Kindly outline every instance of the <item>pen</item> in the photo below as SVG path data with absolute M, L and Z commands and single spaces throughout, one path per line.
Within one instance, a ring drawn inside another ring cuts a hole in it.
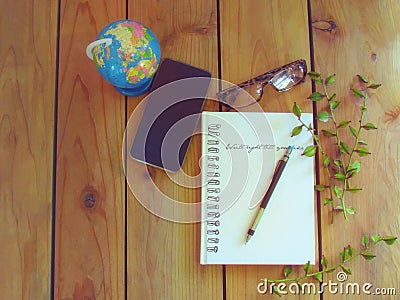
M 269 186 L 267 191 L 262 200 L 259 211 L 255 218 L 251 227 L 247 232 L 246 245 L 248 242 L 254 234 L 267 205 L 280 178 L 283 171 L 286 165 L 293 148 L 292 146 L 289 146 L 282 158 L 279 161 L 273 175 L 270 186 Z

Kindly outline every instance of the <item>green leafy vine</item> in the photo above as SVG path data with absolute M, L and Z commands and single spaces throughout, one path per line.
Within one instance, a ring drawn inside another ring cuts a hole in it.
M 372 260 L 377 256 L 370 251 L 379 243 L 383 242 L 388 245 L 392 245 L 397 239 L 397 237 L 389 236 L 382 237 L 378 235 L 371 236 L 363 236 L 361 242 L 362 248 L 356 253 L 351 245 L 346 246 L 340 254 L 340 261 L 334 264 L 330 265 L 326 257 L 322 256 L 321 262 L 322 270 L 317 271 L 313 271 L 309 261 L 303 266 L 304 274 L 296 277 L 290 277 L 293 269 L 292 266 L 286 266 L 283 270 L 284 278 L 275 280 L 263 279 L 259 279 L 272 286 L 272 292 L 280 296 L 282 296 L 277 287 L 279 283 L 296 283 L 299 287 L 301 291 L 302 287 L 302 283 L 311 279 L 323 282 L 323 278 L 324 274 L 330 273 L 338 269 L 351 276 L 351 269 L 346 264 L 355 259 L 361 256 L 366 260 Z
M 324 168 L 328 182 L 327 184 L 319 184 L 315 186 L 316 190 L 320 192 L 328 189 L 329 195 L 323 200 L 325 205 L 330 205 L 332 214 L 331 219 L 333 223 L 335 212 L 342 212 L 345 219 L 347 220 L 349 215 L 353 215 L 355 212 L 353 207 L 346 204 L 346 197 L 348 192 L 356 193 L 362 190 L 361 187 L 350 184 L 350 179 L 360 172 L 361 164 L 355 157 L 356 152 L 360 158 L 371 154 L 366 147 L 367 143 L 361 136 L 362 130 L 376 130 L 377 128 L 374 123 L 365 122 L 365 116 L 367 109 L 368 90 L 380 88 L 381 84 L 369 83 L 365 77 L 358 75 L 358 77 L 363 86 L 363 90 L 352 88 L 352 92 L 355 97 L 362 99 L 362 104 L 360 107 L 360 116 L 358 123 L 354 128 L 351 124 L 351 120 L 339 120 L 335 114 L 337 109 L 343 102 L 338 101 L 336 93 L 329 93 L 327 88 L 335 83 L 335 75 L 331 75 L 324 79 L 319 72 L 311 72 L 307 75 L 318 85 L 322 87 L 322 91 L 313 92 L 307 99 L 317 102 L 323 100 L 327 101 L 328 109 L 318 113 L 317 117 L 319 121 L 332 124 L 332 129 L 325 129 L 321 131 L 324 136 L 334 139 L 337 146 L 337 157 L 331 157 L 323 147 L 318 134 L 313 128 L 311 124 L 306 124 L 302 121 L 301 116 L 302 111 L 298 104 L 294 102 L 293 111 L 294 115 L 298 118 L 300 125 L 296 126 L 292 131 L 292 136 L 299 135 L 304 128 L 312 135 L 315 145 L 308 145 L 302 154 L 310 157 L 315 155 L 319 149 L 322 159 Z M 343 137 L 346 129 L 353 139 L 350 146 Z
M 347 221 L 348 216 L 355 213 L 354 208 L 346 203 L 348 193 L 357 193 L 363 188 L 351 184 L 353 178 L 361 169 L 361 163 L 356 156 L 363 157 L 371 154 L 367 147 L 367 142 L 361 136 L 364 131 L 377 130 L 376 124 L 365 121 L 367 109 L 367 101 L 370 91 L 379 88 L 382 84 L 371 83 L 363 76 L 357 75 L 362 87 L 351 89 L 353 95 L 362 102 L 359 108 L 359 116 L 357 124 L 353 126 L 351 120 L 340 120 L 335 112 L 342 105 L 342 101 L 338 101 L 336 93 L 330 93 L 329 88 L 336 82 L 336 74 L 331 75 L 325 78 L 319 73 L 309 71 L 308 75 L 321 90 L 312 93 L 307 99 L 315 102 L 326 101 L 327 109 L 318 113 L 317 118 L 320 122 L 327 123 L 329 129 L 320 130 L 323 136 L 332 141 L 329 145 L 335 145 L 336 149 L 333 154 L 328 153 L 323 147 L 318 133 L 311 124 L 306 124 L 302 119 L 302 110 L 296 102 L 293 106 L 293 113 L 297 118 L 300 124 L 292 129 L 291 135 L 295 136 L 300 134 L 303 130 L 307 130 L 312 136 L 314 143 L 305 148 L 302 155 L 312 157 L 320 152 L 322 164 L 328 183 L 315 185 L 315 189 L 320 193 L 327 191 L 329 195 L 323 199 L 324 205 L 331 207 L 331 222 L 333 223 L 335 212 L 341 212 Z M 328 260 L 323 254 L 320 263 L 320 270 L 314 271 L 309 261 L 303 266 L 304 274 L 295 277 L 291 277 L 293 266 L 284 266 L 282 279 L 273 280 L 261 279 L 265 284 L 271 284 L 272 292 L 281 296 L 277 285 L 287 283 L 295 283 L 301 288 L 303 283 L 312 279 L 322 282 L 324 274 L 330 273 L 339 269 L 349 275 L 351 271 L 347 263 L 361 256 L 366 260 L 372 260 L 376 255 L 370 252 L 380 241 L 390 246 L 396 241 L 398 237 L 373 235 L 369 237 L 363 236 L 361 242 L 361 249 L 356 253 L 351 245 L 346 246 L 339 255 L 340 260 L 334 264 L 329 264 Z M 350 142 L 344 138 L 350 136 Z

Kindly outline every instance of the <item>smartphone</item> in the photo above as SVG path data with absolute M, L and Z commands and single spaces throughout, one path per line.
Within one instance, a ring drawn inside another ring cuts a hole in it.
M 145 99 L 146 103 L 131 149 L 130 153 L 133 158 L 142 162 L 170 171 L 176 172 L 182 167 L 190 142 L 200 118 L 201 112 L 203 108 L 211 78 L 211 74 L 207 71 L 181 62 L 166 58 L 161 63 L 156 73 L 151 86 L 149 95 Z

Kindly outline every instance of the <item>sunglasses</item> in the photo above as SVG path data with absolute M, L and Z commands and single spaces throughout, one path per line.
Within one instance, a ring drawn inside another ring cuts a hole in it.
M 301 83 L 304 82 L 307 72 L 306 60 L 300 59 L 280 67 L 276 68 L 256 77 L 221 91 L 217 93 L 217 97 L 220 102 L 230 108 L 238 109 L 250 106 L 260 101 L 263 95 L 264 89 L 266 85 L 271 85 L 279 92 L 284 92 L 289 90 Z

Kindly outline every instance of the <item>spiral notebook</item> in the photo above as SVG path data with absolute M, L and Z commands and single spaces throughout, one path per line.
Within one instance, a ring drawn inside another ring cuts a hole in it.
M 297 118 L 291 113 L 235 112 L 202 112 L 202 210 L 200 264 L 303 264 L 308 261 L 315 265 L 315 225 L 314 202 L 314 158 L 300 156 L 305 147 L 312 144 L 312 139 L 309 133 L 304 130 L 299 136 L 291 137 L 292 128 L 299 125 Z M 260 202 L 268 187 L 277 162 L 289 146 L 295 147 L 277 185 L 254 235 L 249 243 L 245 244 L 247 232 L 257 214 Z M 302 120 L 308 124 L 312 123 L 312 114 L 302 113 Z

